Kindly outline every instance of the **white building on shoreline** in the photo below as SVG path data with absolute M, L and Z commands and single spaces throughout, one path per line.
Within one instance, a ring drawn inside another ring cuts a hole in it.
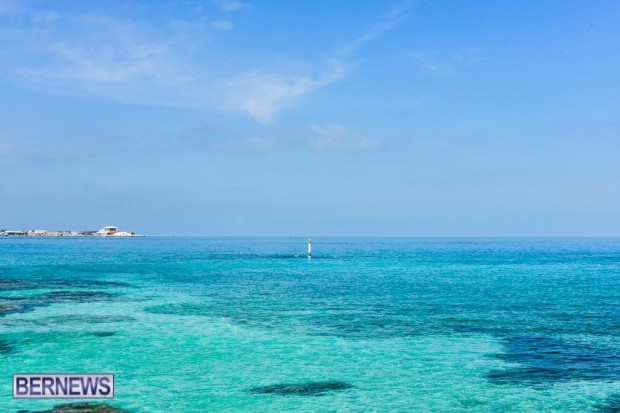
M 113 235 L 118 232 L 118 231 L 117 227 L 113 226 L 106 226 L 95 233 L 98 235 L 102 236 L 106 236 Z
M 0 236 L 15 236 L 38 237 L 61 237 L 65 236 L 70 237 L 127 237 L 132 237 L 137 236 L 134 232 L 118 231 L 118 228 L 114 226 L 107 226 L 97 231 L 59 231 L 37 230 L 12 230 L 0 229 Z
M 128 237 L 130 237 L 136 235 L 132 232 L 118 231 L 118 228 L 114 226 L 107 226 L 100 229 L 102 230 L 97 231 L 96 235 L 103 236 Z

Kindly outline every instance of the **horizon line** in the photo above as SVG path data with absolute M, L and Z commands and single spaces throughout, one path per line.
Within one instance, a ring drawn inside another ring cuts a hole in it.
M 311 238 L 620 238 L 620 234 L 614 235 L 344 235 L 342 234 L 320 235 L 242 235 L 184 234 L 155 234 L 135 233 L 134 237 L 92 237 L 93 238 L 133 238 L 156 237 L 189 237 L 212 238 Z M 13 235 L 9 236 L 0 236 L 0 239 L 5 238 L 92 238 L 90 237 L 70 236 L 38 236 Z

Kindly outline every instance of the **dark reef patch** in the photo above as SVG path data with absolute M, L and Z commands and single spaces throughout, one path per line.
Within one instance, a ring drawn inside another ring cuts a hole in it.
M 135 321 L 135 318 L 129 316 L 107 315 L 85 315 L 76 314 L 72 315 L 50 317 L 46 319 L 53 323 L 60 324 L 72 324 L 76 323 L 99 324 L 125 322 Z
M 22 409 L 16 413 L 129 413 L 129 412 L 112 407 L 110 405 L 103 403 L 69 403 L 59 405 L 50 410 L 27 411 Z
M 37 308 L 59 303 L 75 303 L 108 302 L 114 301 L 120 298 L 128 299 L 121 294 L 102 291 L 99 289 L 132 287 L 130 284 L 114 281 L 67 279 L 34 279 L 26 281 L 2 278 L 0 282 L 0 292 L 22 291 L 29 290 L 28 296 L 12 296 L 8 294 L 0 295 L 0 317 L 14 313 L 24 313 L 32 311 Z M 51 289 L 54 291 L 30 295 L 38 289 L 47 290 Z
M 4 279 L 0 279 L 0 291 L 24 290 L 38 288 L 36 283 L 27 282 L 18 280 L 11 279 L 7 279 L 3 278 Z
M 8 314 L 17 313 L 23 313 L 31 311 L 38 306 L 33 299 L 26 297 L 19 297 L 15 298 L 5 297 L 0 297 L 0 318 Z
M 168 304 L 158 305 L 146 307 L 144 309 L 145 312 L 154 314 L 177 315 L 181 316 L 206 315 L 213 315 L 213 312 L 210 306 L 203 305 L 199 304 L 185 303 L 181 303 L 177 304 Z
M 490 381 L 496 384 L 514 384 L 535 386 L 570 380 L 620 380 L 620 355 L 617 350 L 591 346 L 586 344 L 575 343 L 548 337 L 513 337 L 506 339 L 504 345 L 506 352 L 493 356 L 509 363 L 516 363 L 520 366 L 501 370 L 493 370 L 487 376 Z
M 95 335 L 94 336 L 103 338 L 108 337 L 110 337 L 116 335 L 116 332 L 104 331 L 98 331 L 91 334 Z
M 0 291 L 8 291 L 27 290 L 38 289 L 61 288 L 128 288 L 133 287 L 131 284 L 117 281 L 97 280 L 88 280 L 72 278 L 46 278 L 42 279 L 36 278 L 27 281 L 3 278 L 0 281 Z
M 117 297 L 117 294 L 115 294 L 97 291 L 52 291 L 52 292 L 35 297 L 45 302 L 56 303 L 60 303 L 73 302 L 77 303 L 94 302 L 111 301 Z
M 270 394 L 286 396 L 322 396 L 329 392 L 344 390 L 353 388 L 354 386 L 348 383 L 340 381 L 320 381 L 318 382 L 292 383 L 286 384 L 280 384 L 255 387 L 250 389 L 250 393 L 257 394 Z
M 6 326 L 16 326 L 31 325 L 35 326 L 44 325 L 52 325 L 75 324 L 81 323 L 86 324 L 103 324 L 135 321 L 135 318 L 129 316 L 107 315 L 90 315 L 70 314 L 72 315 L 56 316 L 33 319 L 13 319 L 4 321 L 2 324 Z
M 7 314 L 13 310 L 17 309 L 16 308 L 15 306 L 9 305 L 0 305 L 0 316 L 2 316 L 5 314 Z
M 0 316 L 12 313 L 24 313 L 32 311 L 37 308 L 47 306 L 58 303 L 79 303 L 102 302 L 111 302 L 119 299 L 121 295 L 98 291 L 68 291 L 58 290 L 43 294 L 27 297 L 0 297 Z
M 4 339 L 0 339 L 0 355 L 7 355 L 11 353 L 15 350 L 15 347 L 11 341 Z
M 598 411 L 604 413 L 620 413 L 620 394 L 616 393 L 618 394 L 613 394 L 604 401 L 603 403 L 594 405 L 594 408 Z
M 51 286 L 56 287 L 79 288 L 128 288 L 133 286 L 128 283 L 113 281 L 92 280 L 74 279 L 56 279 L 54 280 L 49 280 L 45 281 L 44 285 L 48 288 Z

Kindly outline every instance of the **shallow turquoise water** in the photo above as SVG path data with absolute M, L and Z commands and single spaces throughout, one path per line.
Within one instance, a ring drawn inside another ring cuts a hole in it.
M 16 372 L 110 372 L 116 375 L 116 398 L 109 404 L 133 412 L 431 411 L 458 412 L 620 411 L 620 239 L 411 239 L 335 238 L 313 239 L 314 258 L 304 258 L 305 238 L 223 238 L 41 239 L 0 237 L 0 412 L 48 408 L 61 402 L 11 399 L 11 375 Z

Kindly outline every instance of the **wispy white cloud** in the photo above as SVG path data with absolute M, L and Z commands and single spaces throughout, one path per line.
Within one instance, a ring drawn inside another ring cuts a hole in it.
M 247 73 L 224 82 L 223 93 L 225 97 L 222 103 L 225 108 L 240 109 L 246 112 L 263 124 L 268 124 L 281 109 L 296 99 L 333 82 L 343 77 L 347 72 L 347 67 L 339 63 L 333 63 L 326 69 L 326 73 L 319 76 L 296 76 L 257 72 Z
M 448 75 L 452 74 L 458 69 L 465 66 L 471 66 L 476 64 L 482 60 L 481 55 L 481 49 L 477 48 L 472 48 L 444 57 L 419 51 L 415 51 L 409 54 L 420 70 L 428 74 L 435 75 Z
M 97 15 L 81 15 L 74 18 L 79 21 L 88 25 L 93 25 L 97 26 L 115 23 L 111 18 L 107 16 Z
M 260 151 L 272 149 L 278 146 L 278 142 L 271 138 L 266 137 L 250 136 L 250 137 L 238 140 L 224 139 L 209 139 L 207 143 L 210 148 L 219 150 L 242 151 Z
M 430 57 L 426 53 L 420 52 L 414 52 L 410 55 L 416 63 L 419 69 L 428 74 L 439 75 L 445 75 L 453 73 L 453 66 L 445 62 L 440 62 Z
M 232 12 L 244 9 L 251 7 L 251 3 L 244 2 L 237 0 L 212 0 L 212 2 L 216 7 L 222 11 L 227 12 Z
M 185 93 L 189 90 L 187 82 L 193 76 L 185 64 L 178 64 L 182 59 L 179 44 L 185 34 L 192 31 L 195 27 L 177 27 L 172 24 L 156 35 L 150 34 L 136 23 L 99 15 L 61 15 L 58 22 L 52 22 L 46 26 L 45 31 L 24 33 L 22 45 L 12 51 L 17 58 L 12 66 L 6 65 L 0 71 L 10 70 L 29 86 L 45 92 L 76 95 L 94 95 L 130 103 L 165 104 L 191 106 L 190 102 L 182 103 Z
M 310 129 L 316 134 L 311 141 L 312 146 L 321 150 L 372 150 L 379 149 L 381 146 L 377 140 L 361 135 L 357 134 L 342 126 L 338 125 L 327 125 L 323 126 L 311 125 Z
M 234 24 L 231 22 L 227 20 L 217 20 L 209 23 L 210 27 L 216 30 L 222 31 L 226 31 L 230 30 L 234 28 Z
M 221 54 L 209 56 L 209 44 L 217 33 L 232 30 L 234 23 L 226 19 L 210 20 L 203 16 L 191 21 L 185 19 L 169 20 L 163 27 L 153 28 L 147 22 L 129 21 L 106 15 L 62 15 L 52 10 L 37 14 L 32 13 L 32 18 L 47 23 L 44 35 L 26 32 L 28 40 L 11 51 L 20 57 L 0 70 L 11 70 L 31 85 L 49 92 L 92 95 L 134 103 L 212 108 L 245 113 L 264 125 L 270 124 L 283 109 L 308 95 L 345 77 L 353 69 L 352 54 L 365 44 L 397 26 L 406 18 L 411 2 L 406 1 L 388 11 L 379 22 L 362 35 L 318 61 L 294 65 L 279 65 L 277 60 L 252 68 L 250 64 L 243 65 L 249 70 L 219 70 Z M 249 7 L 249 3 L 233 0 L 214 0 L 214 4 L 224 11 L 234 11 Z
M 50 23 L 54 22 L 59 19 L 59 15 L 57 12 L 53 11 L 43 11 L 34 13 L 32 20 L 33 22 L 34 23 Z
M 368 42 L 395 28 L 405 20 L 412 5 L 411 0 L 407 0 L 390 9 L 383 18 L 367 32 L 342 47 L 338 48 L 322 63 L 327 69 L 319 77 L 305 76 L 295 76 L 273 73 L 263 73 L 253 72 L 244 74 L 227 82 L 228 97 L 225 101 L 229 107 L 236 107 L 245 111 L 263 124 L 268 124 L 280 110 L 303 96 L 343 78 L 347 75 L 353 65 L 348 62 L 349 56 Z
M 280 150 L 303 150 L 344 152 L 371 151 L 382 149 L 382 145 L 379 140 L 357 133 L 346 127 L 338 124 L 331 124 L 321 125 L 312 124 L 303 126 L 285 128 L 270 126 L 263 128 L 257 133 L 248 136 L 242 131 L 225 128 L 200 130 L 193 131 L 189 136 L 198 137 L 212 149 L 235 151 L 258 151 L 275 149 Z
M 482 58 L 482 53 L 483 49 L 479 47 L 475 48 L 470 48 L 459 52 L 452 56 L 452 59 L 459 64 L 470 65 L 476 64 L 482 61 L 483 57 Z
M 347 43 L 343 46 L 337 49 L 335 55 L 346 55 L 354 52 L 367 43 L 387 32 L 394 29 L 407 19 L 408 16 L 413 3 L 411 0 L 406 0 L 401 3 L 389 9 L 385 14 L 383 18 L 362 35 Z
M 54 73 L 37 72 L 33 71 L 29 73 L 34 76 L 38 75 L 42 78 L 64 78 L 82 81 L 107 82 L 121 82 L 128 81 L 134 78 L 154 73 L 156 69 L 157 59 L 166 52 L 167 44 L 125 44 L 117 43 L 101 48 L 91 49 L 64 43 L 52 43 L 49 48 L 50 52 L 55 53 L 63 58 L 67 62 L 58 72 Z

